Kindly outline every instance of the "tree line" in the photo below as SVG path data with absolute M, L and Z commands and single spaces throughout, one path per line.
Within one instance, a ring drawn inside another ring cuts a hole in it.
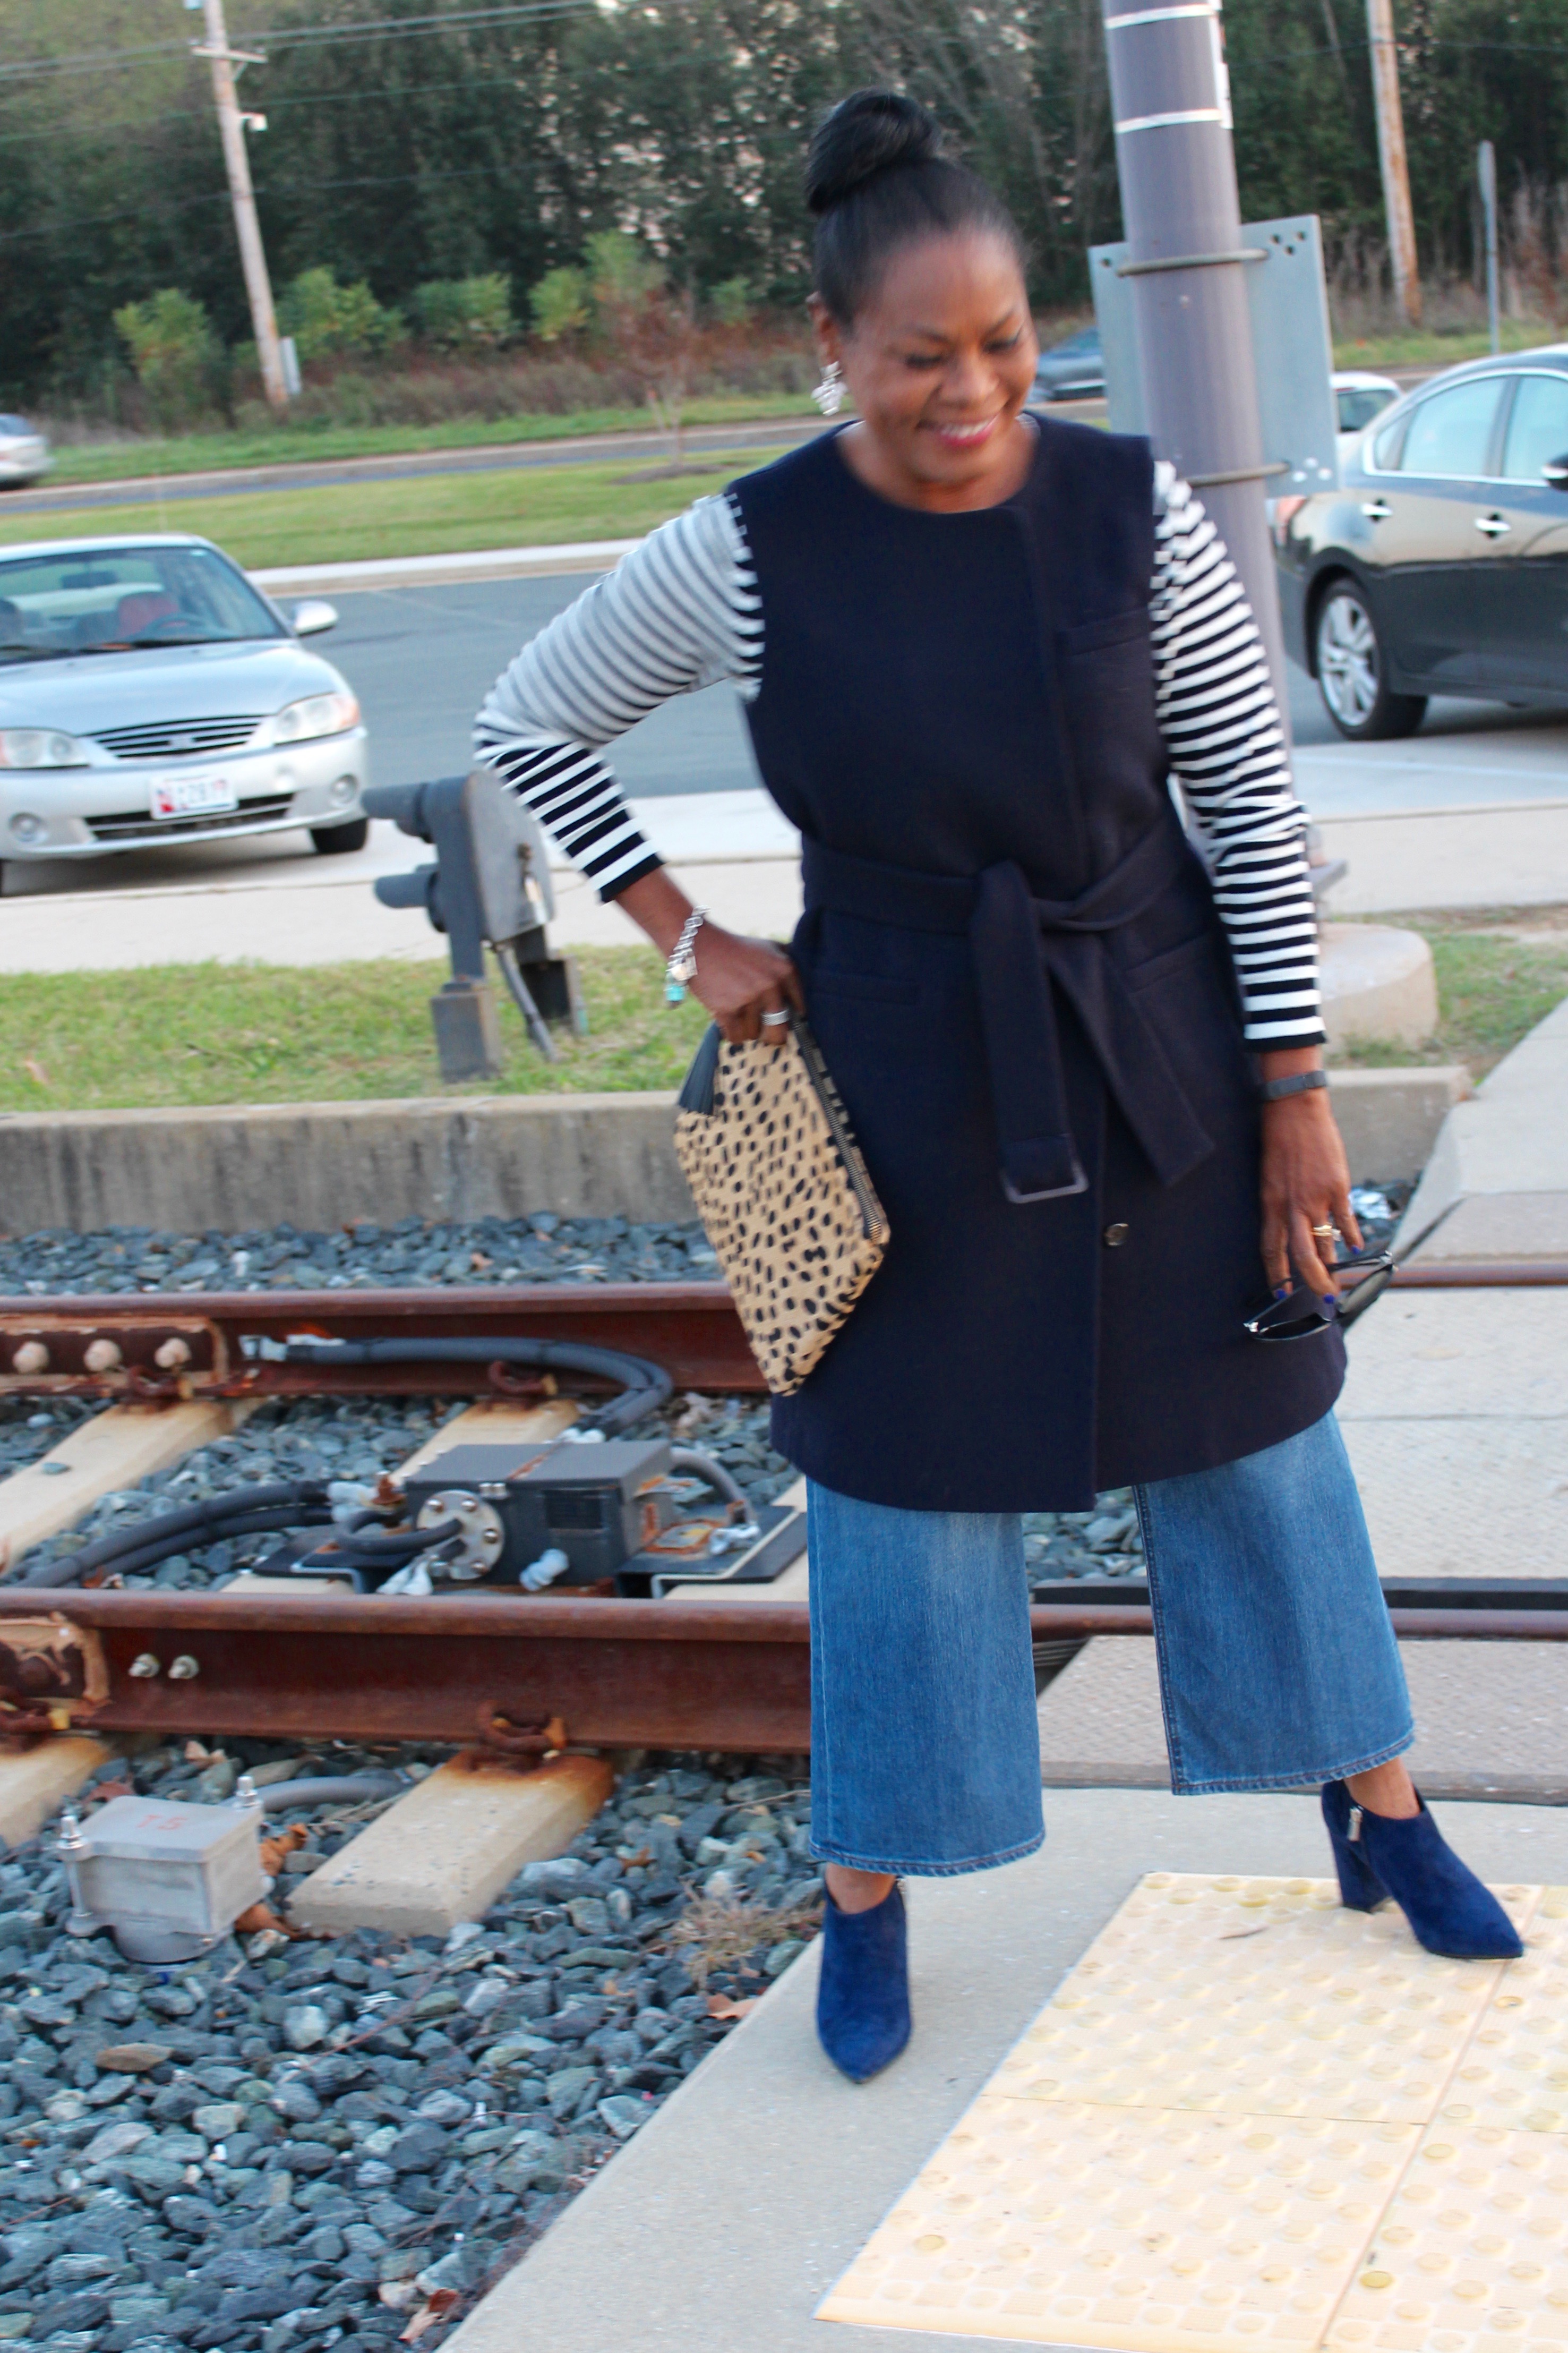
M 808 226 L 799 196 L 801 157 L 813 121 L 836 97 L 863 81 L 889 81 L 925 98 L 1015 208 L 1031 245 L 1033 291 L 1043 308 L 1087 303 L 1086 247 L 1120 230 L 1099 0 L 606 0 L 558 13 L 416 32 L 425 0 L 233 0 L 230 37 L 240 47 L 273 42 L 242 83 L 243 103 L 268 117 L 250 142 L 260 216 L 275 280 L 281 288 L 321 270 L 419 327 L 437 290 L 489 285 L 492 314 L 528 332 L 532 292 L 554 272 L 583 270 L 594 238 L 614 231 L 637 238 L 695 302 L 739 288 L 752 304 L 797 305 L 808 279 Z M 226 344 L 249 337 L 205 66 L 155 46 L 200 25 L 163 0 L 77 0 L 69 11 L 21 0 L 12 34 L 61 57 L 59 72 L 0 76 L 0 398 L 82 397 L 128 361 L 115 313 L 171 288 L 199 302 Z M 1415 208 L 1426 266 L 1469 276 L 1479 247 L 1472 158 L 1479 138 L 1495 141 L 1504 196 L 1531 228 L 1547 275 L 1568 232 L 1568 25 L 1561 0 L 1395 0 Z M 1225 16 L 1244 213 L 1252 217 L 1317 211 L 1332 257 L 1375 264 L 1384 227 L 1363 0 L 1228 0 Z M 78 69 L 98 36 L 117 62 Z M 386 30 L 350 33 L 372 15 Z

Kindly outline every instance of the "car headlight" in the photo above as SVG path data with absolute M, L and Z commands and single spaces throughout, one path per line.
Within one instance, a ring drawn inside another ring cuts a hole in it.
M 0 730 L 0 766 L 29 770 L 88 766 L 90 758 L 86 747 L 71 735 L 56 731 L 34 729 Z
M 275 715 L 272 724 L 273 743 L 279 744 L 296 743 L 345 732 L 358 723 L 361 714 L 357 699 L 349 692 L 328 692 L 306 698 L 283 708 Z

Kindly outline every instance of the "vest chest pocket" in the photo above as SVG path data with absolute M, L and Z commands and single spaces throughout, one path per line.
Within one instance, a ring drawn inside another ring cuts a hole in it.
M 1097 862 L 1114 861 L 1159 813 L 1166 756 L 1157 718 L 1151 619 L 1146 606 L 1062 630 L 1058 637 L 1058 670 L 1071 763 L 1086 830 Z

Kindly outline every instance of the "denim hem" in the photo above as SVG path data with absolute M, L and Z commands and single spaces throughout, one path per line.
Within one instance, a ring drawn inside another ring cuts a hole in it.
M 915 1861 L 869 1857 L 840 1852 L 813 1840 L 809 1850 L 813 1859 L 842 1867 L 897 1877 L 939 1877 L 963 1875 L 1005 1865 L 1035 1852 L 1046 1842 L 1044 1828 L 1038 1834 L 1022 1844 L 989 1854 L 952 1862 Z
M 1415 1736 L 1413 1725 L 1397 1741 L 1361 1759 L 1312 1770 L 1262 1776 L 1190 1780 L 1172 1773 L 1173 1793 L 1185 1795 L 1271 1791 L 1319 1786 L 1373 1769 L 1410 1748 Z

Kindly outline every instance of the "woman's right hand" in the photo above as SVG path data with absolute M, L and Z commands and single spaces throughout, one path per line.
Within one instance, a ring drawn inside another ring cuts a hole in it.
M 758 1039 L 780 1044 L 789 1033 L 784 1022 L 763 1023 L 764 1013 L 805 1009 L 798 975 L 790 955 L 773 943 L 735 934 L 709 919 L 700 925 L 693 945 L 697 970 L 689 988 L 713 1016 L 727 1041 L 742 1042 Z M 664 868 L 640 878 L 619 894 L 618 902 L 668 958 L 693 909 Z
M 771 942 L 735 934 L 706 920 L 696 936 L 695 950 L 698 969 L 689 989 L 713 1016 L 727 1041 L 738 1042 L 762 1039 L 776 1045 L 789 1034 L 786 1023 L 763 1023 L 763 1015 L 790 1009 L 804 1013 L 804 998 L 796 968 L 789 955 Z

